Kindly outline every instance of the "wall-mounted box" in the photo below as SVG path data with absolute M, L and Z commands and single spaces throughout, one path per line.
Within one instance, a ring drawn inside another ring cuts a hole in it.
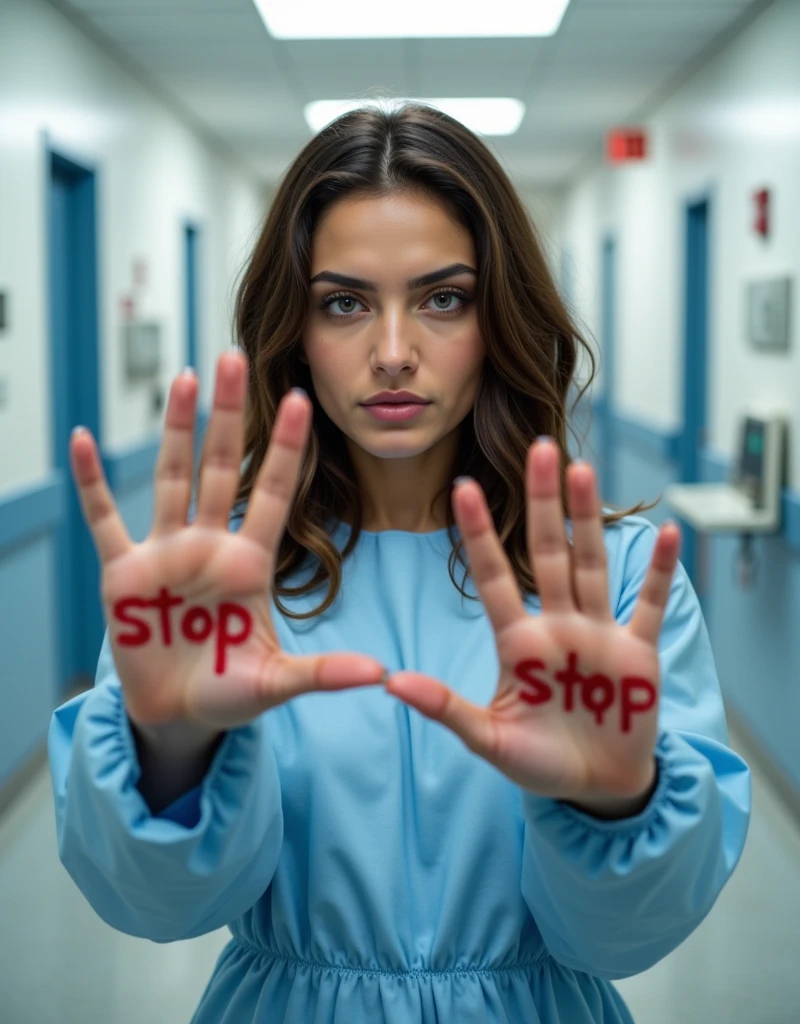
M 157 322 L 135 322 L 122 325 L 122 331 L 125 370 L 127 382 L 150 380 L 158 376 L 160 368 L 161 340 L 161 324 Z
M 787 351 L 789 347 L 790 328 L 791 279 L 787 277 L 747 283 L 747 335 L 749 343 L 755 348 L 779 351 Z
M 9 309 L 8 295 L 6 291 L 0 291 L 0 335 L 8 329 L 8 307 Z

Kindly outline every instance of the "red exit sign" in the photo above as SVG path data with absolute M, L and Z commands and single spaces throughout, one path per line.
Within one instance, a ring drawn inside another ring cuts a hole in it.
M 606 144 L 606 154 L 608 162 L 616 163 L 645 160 L 648 154 L 648 142 L 646 133 L 643 129 L 630 128 L 612 129 L 607 133 Z

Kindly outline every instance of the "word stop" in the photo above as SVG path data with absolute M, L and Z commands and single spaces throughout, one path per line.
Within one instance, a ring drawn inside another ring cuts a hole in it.
M 601 673 L 583 677 L 577 670 L 578 653 L 571 650 L 568 655 L 567 669 L 553 673 L 553 678 L 564 687 L 563 709 L 568 712 L 574 712 L 576 704 L 576 689 L 584 707 L 595 715 L 597 724 L 602 724 L 604 714 L 611 708 L 615 699 L 615 686 L 611 679 Z M 632 676 L 623 678 L 620 684 L 620 715 L 622 732 L 630 732 L 632 713 L 640 713 L 652 708 L 656 699 L 656 687 L 647 679 Z M 554 698 L 553 687 L 533 674 L 532 670 L 546 670 L 546 664 L 537 658 L 520 661 L 514 668 L 515 674 L 527 688 L 519 692 L 519 699 L 533 705 L 545 704 Z
M 185 602 L 185 598 L 170 595 L 166 587 L 162 587 L 156 598 L 125 597 L 116 601 L 113 606 L 114 618 L 126 625 L 134 626 L 138 632 L 121 634 L 116 638 L 119 645 L 135 647 L 150 642 L 153 633 L 148 623 L 130 614 L 129 608 L 157 608 L 160 614 L 162 642 L 167 646 L 172 646 L 172 626 L 170 614 L 171 609 Z M 216 627 L 216 649 L 215 674 L 224 673 L 227 647 L 244 644 L 252 629 L 252 617 L 247 609 L 233 602 L 220 602 Z M 191 643 L 204 643 L 215 629 L 214 619 L 207 610 L 200 606 L 192 606 L 186 610 L 180 622 L 180 630 L 183 637 Z M 241 630 L 235 633 L 230 631 L 231 620 L 238 616 L 242 624 Z

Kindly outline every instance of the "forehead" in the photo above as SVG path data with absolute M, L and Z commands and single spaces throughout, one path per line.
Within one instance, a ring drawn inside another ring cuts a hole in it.
M 329 268 L 330 259 L 376 260 L 383 257 L 419 259 L 426 260 L 444 256 L 458 257 L 465 262 L 475 259 L 474 244 L 470 233 L 457 219 L 445 203 L 428 194 L 404 192 L 385 196 L 347 196 L 331 205 L 317 224 L 312 245 L 312 270 Z

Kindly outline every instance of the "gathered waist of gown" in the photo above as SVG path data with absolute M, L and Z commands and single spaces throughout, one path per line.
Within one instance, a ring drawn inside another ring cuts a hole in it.
M 299 949 L 279 950 L 232 929 L 233 937 L 220 956 L 191 1024 L 341 1024 L 428 1024 L 435 1021 L 456 1021 L 460 1024 L 598 1024 L 635 1024 L 620 995 L 609 982 L 569 969 L 541 948 L 502 960 L 462 964 L 437 967 L 434 959 L 430 964 L 394 968 L 306 955 Z
M 338 964 L 305 957 L 295 952 L 286 953 L 255 942 L 234 932 L 231 945 L 240 947 L 240 952 L 246 952 L 265 961 L 276 962 L 335 973 L 368 977 L 385 977 L 415 979 L 427 977 L 445 978 L 449 976 L 476 975 L 495 975 L 515 971 L 538 969 L 545 963 L 556 963 L 545 949 L 529 956 L 509 963 L 493 965 L 479 965 L 441 969 L 427 967 L 391 969 L 351 964 Z

